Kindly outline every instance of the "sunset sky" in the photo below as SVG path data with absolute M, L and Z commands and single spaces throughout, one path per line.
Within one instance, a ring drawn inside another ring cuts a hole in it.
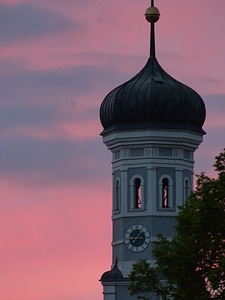
M 143 67 L 149 56 L 149 25 L 144 18 L 144 12 L 151 2 L 146 0 L 0 0 L 0 196 L 0 300 L 102 300 L 102 286 L 98 281 L 104 271 L 110 269 L 111 261 L 111 156 L 99 135 L 102 129 L 99 119 L 99 107 L 105 95 L 115 87 L 134 76 Z M 203 129 L 208 133 L 195 156 L 195 173 L 203 171 L 214 177 L 212 165 L 215 157 L 225 146 L 225 0 L 155 0 L 155 5 L 160 9 L 161 17 L 156 26 L 156 55 L 161 66 L 173 77 L 195 89 L 203 97 L 208 115 Z

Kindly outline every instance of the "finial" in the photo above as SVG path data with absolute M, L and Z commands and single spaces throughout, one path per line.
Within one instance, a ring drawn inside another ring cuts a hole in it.
M 145 17 L 148 22 L 151 23 L 151 35 L 150 52 L 150 57 L 155 57 L 155 34 L 154 23 L 155 23 L 159 20 L 160 14 L 159 10 L 154 5 L 154 0 L 151 0 L 151 5 L 145 12 Z
M 158 8 L 157 8 L 153 6 L 149 7 L 145 12 L 145 14 L 146 20 L 150 23 L 154 23 L 158 21 L 160 16 L 160 12 L 159 12 Z

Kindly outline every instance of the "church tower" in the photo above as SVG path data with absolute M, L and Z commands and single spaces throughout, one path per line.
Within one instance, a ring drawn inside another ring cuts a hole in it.
M 128 284 L 128 275 L 131 271 L 133 263 L 144 257 L 151 263 L 155 262 L 152 254 L 153 244 L 159 232 L 169 238 L 174 235 L 174 217 L 178 212 L 177 206 L 183 205 L 193 187 L 194 153 L 200 144 L 205 133 L 202 128 L 205 118 L 205 106 L 203 100 L 194 90 L 171 77 L 158 63 L 155 53 L 155 24 L 160 16 L 159 10 L 154 5 L 154 0 L 151 0 L 151 6 L 145 11 L 145 16 L 151 27 L 150 46 L 150 56 L 145 66 L 136 76 L 112 90 L 104 99 L 100 108 L 100 117 L 103 128 L 102 135 L 103 141 L 112 153 L 112 223 L 113 227 L 112 242 L 112 269 L 104 273 L 101 277 L 103 288 L 104 300 L 130 300 L 135 298 L 130 296 L 127 288 Z

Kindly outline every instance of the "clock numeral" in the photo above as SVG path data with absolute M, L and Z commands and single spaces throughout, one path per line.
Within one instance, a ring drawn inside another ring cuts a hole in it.
M 147 232 L 145 233 L 146 237 L 146 238 L 150 238 L 150 236 L 149 232 Z

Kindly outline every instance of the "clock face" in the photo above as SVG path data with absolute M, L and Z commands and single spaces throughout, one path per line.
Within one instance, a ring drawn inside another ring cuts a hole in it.
M 150 242 L 150 234 L 147 228 L 144 226 L 140 224 L 134 224 L 136 225 L 132 225 L 127 231 L 125 235 L 125 243 L 129 250 L 135 252 L 140 252 L 146 249 L 148 246 Z

